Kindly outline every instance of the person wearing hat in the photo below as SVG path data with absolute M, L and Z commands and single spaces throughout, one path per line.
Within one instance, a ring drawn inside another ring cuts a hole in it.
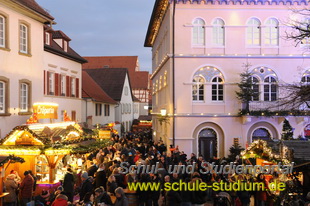
M 79 195 L 80 197 L 80 201 L 82 201 L 83 200 L 85 195 L 87 192 L 91 192 L 93 191 L 93 187 L 92 182 L 87 172 L 83 172 L 81 176 L 82 183 L 80 189 Z
M 14 179 L 16 178 L 16 175 L 14 174 L 9 174 L 6 179 L 4 183 L 5 189 L 6 187 L 6 192 L 9 193 L 8 195 L 4 197 L 4 204 L 10 206 L 15 206 L 16 204 L 17 197 L 16 192 L 16 188 L 17 190 L 18 186 Z

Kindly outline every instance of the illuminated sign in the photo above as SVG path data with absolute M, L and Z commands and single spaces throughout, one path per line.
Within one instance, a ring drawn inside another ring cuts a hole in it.
M 37 117 L 37 119 L 57 119 L 58 117 L 57 112 L 58 108 L 58 104 L 52 103 L 35 103 L 33 106 L 33 113 L 36 113 Z
M 111 138 L 111 131 L 107 130 L 99 130 L 99 138 L 102 139 L 107 139 Z

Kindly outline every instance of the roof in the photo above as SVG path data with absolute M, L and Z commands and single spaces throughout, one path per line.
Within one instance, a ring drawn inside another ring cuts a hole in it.
M 44 46 L 44 50 L 52 53 L 66 58 L 80 63 L 86 63 L 87 61 L 76 52 L 68 45 L 68 49 L 66 53 L 52 38 L 50 45 L 45 44 Z M 70 38 L 66 36 L 63 32 L 59 31 L 55 31 L 51 30 L 50 29 L 45 27 L 46 30 L 51 31 L 52 31 L 53 37 L 54 39 L 54 33 L 57 33 L 56 36 L 59 35 L 65 35 L 68 41 L 69 41 Z
M 49 14 L 49 12 L 48 12 L 44 9 L 34 0 L 12 0 L 12 1 L 27 7 L 32 10 L 52 20 L 54 20 L 54 17 Z
M 82 74 L 82 97 L 85 98 L 91 98 L 95 101 L 100 102 L 114 104 L 118 103 L 112 99 L 107 93 L 103 91 L 101 87 L 89 76 L 87 72 L 83 71 Z
M 152 120 L 152 116 L 150 115 L 140 115 L 138 119 L 139 120 L 153 121 Z
M 84 58 L 89 62 L 84 64 L 83 65 L 83 69 L 107 68 L 127 68 L 129 73 L 129 78 L 131 83 L 132 89 L 148 89 L 148 87 L 149 75 L 148 77 L 149 72 L 145 71 L 139 71 L 138 58 L 138 56 L 98 56 L 94 57 L 82 57 Z
M 120 101 L 121 99 L 124 85 L 127 72 L 127 68 L 116 68 L 112 69 L 106 68 L 100 68 L 98 69 L 87 69 L 83 70 L 86 71 L 89 75 L 101 88 L 103 90 L 112 98 L 116 101 Z M 130 80 L 129 83 L 130 85 Z
M 66 39 L 67 41 L 71 41 L 71 39 L 63 32 L 59 30 L 55 31 L 52 33 L 52 38 L 55 39 Z

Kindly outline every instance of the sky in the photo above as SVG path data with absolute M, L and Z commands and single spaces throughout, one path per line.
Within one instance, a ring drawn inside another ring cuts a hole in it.
M 83 0 L 35 0 L 54 17 L 57 24 L 53 26 L 53 29 L 62 31 L 71 38 L 70 47 L 82 56 L 138 56 L 140 65 L 140 70 L 147 71 L 151 71 L 151 48 L 143 46 L 148 26 L 155 0 L 91 0 L 87 1 Z

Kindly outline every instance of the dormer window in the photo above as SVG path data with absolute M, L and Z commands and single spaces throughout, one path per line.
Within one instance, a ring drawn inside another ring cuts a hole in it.
M 50 45 L 50 33 L 46 32 L 45 33 L 45 44 Z
M 67 52 L 68 50 L 68 43 L 65 39 L 63 45 L 63 47 L 64 51 Z

